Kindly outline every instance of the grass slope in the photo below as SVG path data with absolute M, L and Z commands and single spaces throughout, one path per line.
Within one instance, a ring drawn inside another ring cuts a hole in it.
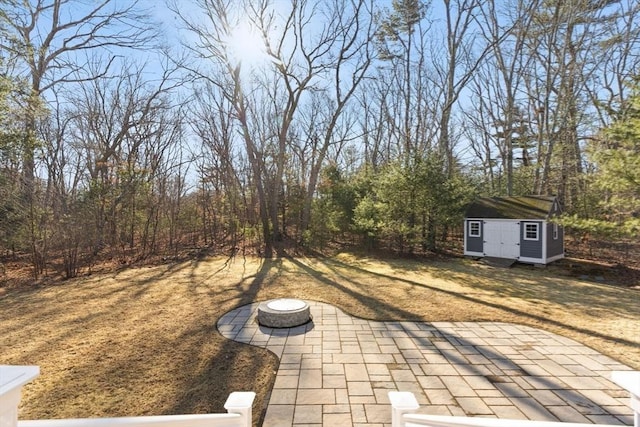
M 525 324 L 570 337 L 640 370 L 640 291 L 574 279 L 553 268 L 542 269 L 524 266 L 511 269 L 496 269 L 470 260 L 422 261 L 369 259 L 346 254 L 330 258 L 291 258 L 271 260 L 252 258 L 216 258 L 159 266 L 123 270 L 118 273 L 81 278 L 46 288 L 8 292 L 0 298 L 0 364 L 40 364 L 42 376 L 26 388 L 20 415 L 22 419 L 220 412 L 227 395 L 234 390 L 255 390 L 258 395 L 254 409 L 257 419 L 263 414 L 279 362 L 269 351 L 225 340 L 216 330 L 217 318 L 237 306 L 278 297 L 294 297 L 331 303 L 355 316 L 381 320 L 464 321 L 495 321 Z

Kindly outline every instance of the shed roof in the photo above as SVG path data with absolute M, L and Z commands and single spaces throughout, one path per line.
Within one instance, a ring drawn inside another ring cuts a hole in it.
M 483 198 L 478 199 L 469 206 L 466 217 L 471 218 L 485 218 L 508 219 L 548 219 L 553 209 L 553 204 L 556 199 L 554 196 L 521 196 L 519 197 L 505 197 Z

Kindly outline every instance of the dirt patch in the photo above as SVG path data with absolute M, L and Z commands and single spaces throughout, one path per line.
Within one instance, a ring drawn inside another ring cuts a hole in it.
M 149 267 L 127 269 L 111 274 L 98 274 L 37 288 L 10 289 L 0 296 L 0 359 L 3 364 L 40 364 L 42 376 L 27 387 L 20 415 L 22 419 L 220 412 L 230 391 L 254 390 L 258 395 L 254 409 L 257 423 L 263 414 L 279 362 L 271 352 L 224 339 L 214 326 L 221 315 L 239 306 L 278 297 L 293 297 L 333 304 L 351 315 L 378 320 L 479 321 L 511 322 L 545 329 L 576 340 L 637 369 L 640 365 L 640 298 L 637 290 L 579 278 L 555 268 L 518 267 L 509 269 L 494 268 L 468 259 L 431 260 L 375 259 L 345 253 L 331 258 L 292 258 L 272 260 L 239 257 L 203 259 Z

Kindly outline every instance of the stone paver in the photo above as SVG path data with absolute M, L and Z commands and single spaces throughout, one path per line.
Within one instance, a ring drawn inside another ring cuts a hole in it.
M 310 425 L 368 427 L 391 426 L 391 410 L 386 392 L 394 390 L 413 392 L 421 405 L 420 412 L 441 415 L 459 415 L 572 422 L 632 425 L 633 421 L 628 394 L 610 381 L 611 371 L 632 369 L 573 340 L 527 326 L 490 322 L 377 322 L 355 318 L 328 304 L 310 301 L 312 320 L 309 324 L 287 329 L 273 329 L 260 326 L 255 319 L 259 303 L 243 306 L 224 315 L 217 324 L 220 334 L 230 339 L 268 349 L 280 357 L 280 364 L 262 427 L 303 426 Z

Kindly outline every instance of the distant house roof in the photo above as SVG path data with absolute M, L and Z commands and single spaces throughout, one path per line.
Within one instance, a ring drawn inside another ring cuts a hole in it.
M 466 217 L 471 218 L 519 219 L 546 219 L 550 217 L 551 213 L 555 211 L 554 206 L 556 199 L 554 196 L 522 196 L 520 197 L 505 197 L 483 198 L 478 199 L 469 206 Z

